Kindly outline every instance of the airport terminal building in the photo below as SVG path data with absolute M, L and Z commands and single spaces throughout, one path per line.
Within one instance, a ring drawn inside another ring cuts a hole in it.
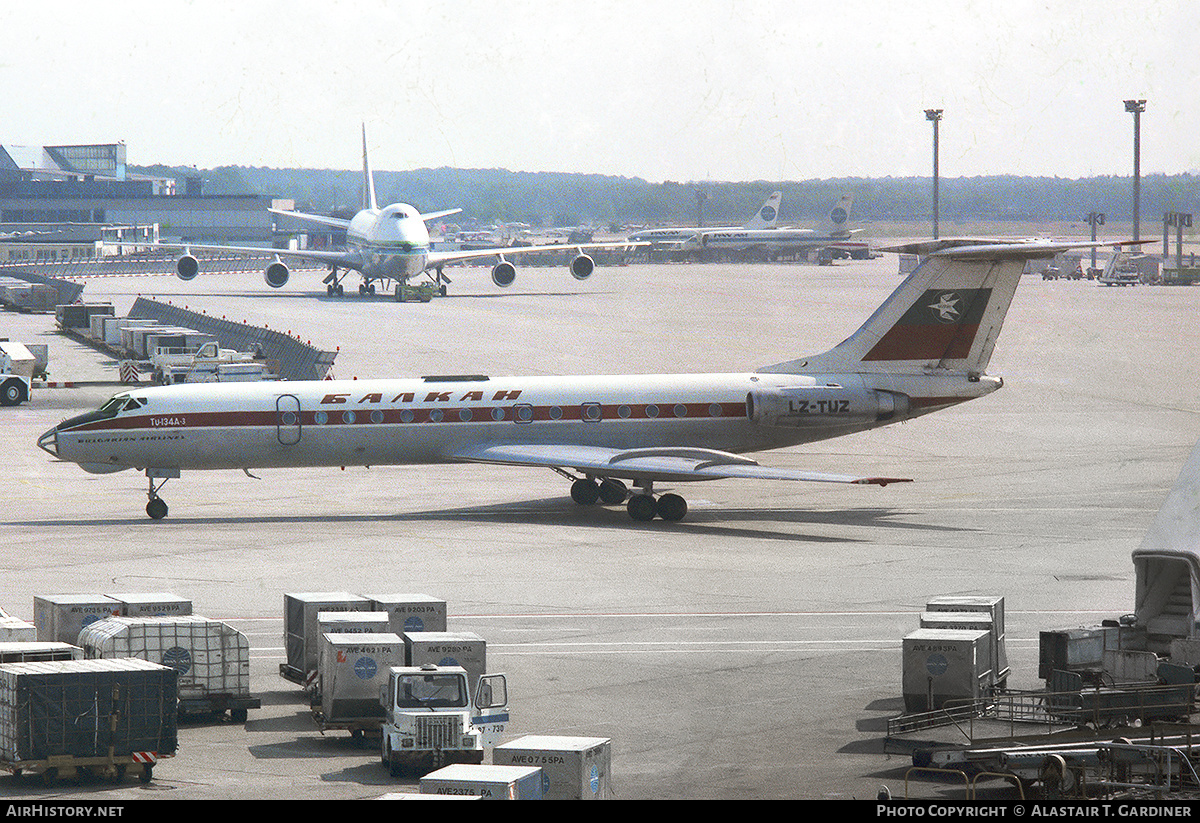
M 158 236 L 165 241 L 263 245 L 270 246 L 276 242 L 275 221 L 268 208 L 292 208 L 292 202 L 263 195 L 205 195 L 200 177 L 189 177 L 180 193 L 174 179 L 131 174 L 126 171 L 126 145 L 118 143 L 101 145 L 27 146 L 0 144 L 0 222 L 12 227 L 53 224 L 101 224 L 125 226 L 158 226 Z

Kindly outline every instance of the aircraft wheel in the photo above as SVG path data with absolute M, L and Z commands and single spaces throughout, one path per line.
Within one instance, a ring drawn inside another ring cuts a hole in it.
M 148 516 L 155 520 L 161 520 L 168 514 L 168 505 L 160 498 L 154 497 L 147 503 L 146 510 Z
M 374 296 L 376 293 L 376 289 L 375 284 L 372 283 L 367 286 L 366 290 L 369 295 Z
M 635 520 L 643 522 L 648 522 L 653 520 L 656 514 L 656 503 L 652 496 L 644 494 L 636 494 L 629 498 L 627 505 L 627 510 L 630 516 Z
M 608 505 L 615 505 L 625 502 L 628 492 L 624 483 L 618 480 L 610 479 L 606 479 L 599 484 L 599 497 L 602 502 Z
M 365 284 L 360 283 L 358 286 L 358 292 L 362 297 L 366 292 L 366 288 Z
M 599 500 L 601 493 L 601 489 L 599 485 L 593 481 L 586 479 L 580 479 L 573 482 L 571 488 L 571 496 L 574 501 L 581 505 L 593 505 Z
M 327 284 L 327 297 L 333 297 L 335 293 L 335 286 L 332 284 Z
M 656 503 L 656 509 L 659 516 L 665 521 L 678 521 L 683 519 L 687 512 L 688 508 L 685 499 L 678 495 L 669 493 L 661 496 Z
M 336 289 L 335 287 L 336 295 L 340 297 L 344 295 L 344 286 L 341 284 L 337 284 Z

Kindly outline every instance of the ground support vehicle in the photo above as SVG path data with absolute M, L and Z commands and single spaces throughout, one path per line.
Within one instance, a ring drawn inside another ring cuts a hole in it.
M 445 296 L 445 286 L 439 287 L 436 283 L 409 284 L 405 283 L 398 284 L 395 289 L 395 299 L 399 302 L 429 302 L 436 296 Z
M 14 406 L 27 401 L 30 397 L 36 360 L 35 356 L 22 344 L 14 341 L 0 340 L 0 406 Z
M 479 680 L 473 699 L 470 694 L 467 671 L 459 666 L 426 665 L 419 667 L 392 667 L 384 690 L 380 697 L 385 713 L 382 727 L 381 760 L 392 776 L 401 776 L 408 770 L 421 776 L 450 763 L 481 764 L 486 750 L 495 745 L 508 723 L 506 677 L 502 674 L 483 675 Z
M 266 363 L 256 358 L 254 353 L 223 349 L 215 342 L 208 342 L 194 350 L 178 347 L 157 347 L 150 359 L 154 372 L 155 382 L 164 385 L 179 383 L 210 382 L 242 382 L 274 378 Z

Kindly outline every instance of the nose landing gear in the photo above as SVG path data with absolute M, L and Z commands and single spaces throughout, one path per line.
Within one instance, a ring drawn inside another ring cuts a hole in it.
M 158 496 L 158 492 L 169 479 L 180 477 L 179 469 L 158 469 L 146 468 L 146 474 L 148 481 L 148 502 L 146 506 L 146 513 L 151 519 L 158 520 L 165 518 L 168 512 L 168 505 Z M 156 484 L 156 480 L 161 481 Z

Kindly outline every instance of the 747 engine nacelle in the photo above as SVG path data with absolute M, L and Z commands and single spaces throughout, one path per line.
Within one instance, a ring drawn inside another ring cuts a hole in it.
M 198 262 L 196 258 L 189 254 L 185 254 L 178 259 L 177 264 L 177 275 L 181 280 L 190 281 L 196 277 L 198 273 Z
M 907 395 L 889 391 L 866 389 L 847 389 L 836 386 L 814 386 L 797 388 L 765 389 L 749 392 L 746 399 L 747 418 L 755 424 L 768 427 L 797 428 L 837 425 L 853 426 L 904 419 L 909 413 L 909 399 Z
M 506 261 L 501 261 L 494 266 L 491 271 L 491 278 L 496 286 L 501 287 L 508 287 L 514 282 L 516 274 L 515 267 L 513 264 Z
M 569 266 L 572 276 L 577 280 L 583 280 L 589 277 L 593 273 L 595 266 L 593 259 L 585 254 L 581 253 L 572 259 Z
M 290 272 L 286 264 L 277 258 L 265 268 L 264 275 L 264 279 L 267 285 L 273 288 L 282 288 L 288 281 Z

